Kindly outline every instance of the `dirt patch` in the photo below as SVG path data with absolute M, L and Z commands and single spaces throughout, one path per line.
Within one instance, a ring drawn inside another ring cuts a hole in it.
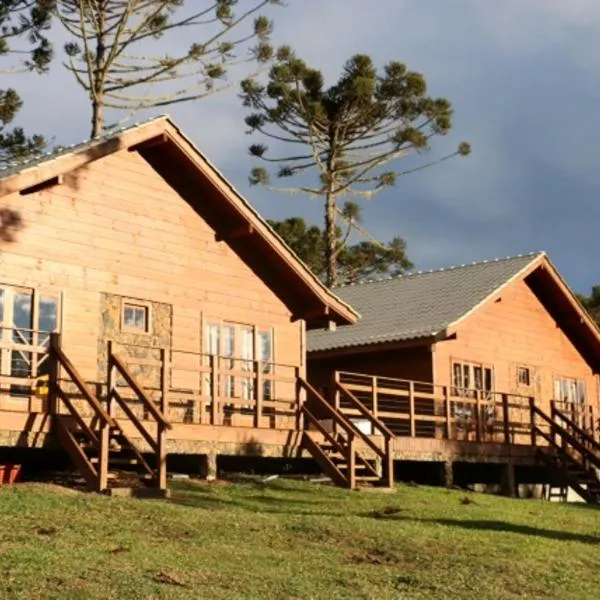
M 359 554 L 355 554 L 351 557 L 351 561 L 356 564 L 364 564 L 388 566 L 392 565 L 396 565 L 400 563 L 400 559 L 392 552 L 384 548 L 377 547 Z

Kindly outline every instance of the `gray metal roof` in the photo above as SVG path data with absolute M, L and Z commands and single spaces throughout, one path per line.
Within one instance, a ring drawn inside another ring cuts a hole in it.
M 338 327 L 336 331 L 316 330 L 307 333 L 308 351 L 313 352 L 361 345 L 414 339 L 436 335 L 468 313 L 544 253 L 539 252 L 530 254 L 487 261 L 432 271 L 422 272 L 394 278 L 339 287 L 334 289 L 335 294 L 356 309 L 362 316 L 358 324 Z

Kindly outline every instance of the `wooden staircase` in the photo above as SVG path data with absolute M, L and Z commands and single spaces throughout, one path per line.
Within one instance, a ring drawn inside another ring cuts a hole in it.
M 378 443 L 359 429 L 337 409 L 322 396 L 311 384 L 300 378 L 299 385 L 306 392 L 311 408 L 304 401 L 301 405 L 301 411 L 303 436 L 302 445 L 312 455 L 324 472 L 338 486 L 353 489 L 365 485 L 393 487 L 393 457 L 391 443 L 394 436 L 385 425 L 355 398 L 356 406 L 363 417 L 371 422 L 374 430 L 379 433 L 383 444 Z M 325 416 L 320 418 L 316 414 Z
M 162 412 L 147 395 L 119 358 L 115 356 L 109 343 L 108 358 L 107 396 L 104 403 L 91 391 L 61 347 L 59 334 L 53 334 L 50 346 L 51 371 L 50 380 L 50 409 L 54 416 L 54 428 L 57 438 L 91 491 L 119 495 L 153 496 L 162 497 L 167 496 L 166 475 L 166 453 L 165 448 L 166 430 L 172 428 Z M 135 414 L 114 385 L 114 376 L 117 372 L 125 381 L 145 410 L 155 420 L 154 435 Z M 132 425 L 146 442 L 155 458 L 154 468 L 147 460 L 125 430 L 131 431 Z M 114 415 L 117 404 L 128 418 L 118 420 Z M 65 386 L 69 383 L 76 390 L 75 394 L 68 392 Z M 57 409 L 62 405 L 68 410 L 66 415 Z
M 570 417 L 560 410 L 552 403 L 550 416 L 531 402 L 532 444 L 536 449 L 537 458 L 549 471 L 553 480 L 553 484 L 559 487 L 573 489 L 582 499 L 591 504 L 600 504 L 600 444 L 589 434 L 572 421 Z M 538 444 L 539 437 L 548 443 L 544 447 Z

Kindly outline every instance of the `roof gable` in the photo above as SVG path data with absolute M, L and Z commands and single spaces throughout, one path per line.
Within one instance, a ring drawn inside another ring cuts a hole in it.
M 518 280 L 524 281 L 595 372 L 600 372 L 600 330 L 544 252 L 530 254 L 421 273 L 375 282 L 343 287 L 336 290 L 343 300 L 353 304 L 362 314 L 361 322 L 353 327 L 342 327 L 335 331 L 313 331 L 308 336 L 308 352 L 322 352 L 370 346 L 383 343 L 414 341 L 430 344 L 460 329 L 462 324 L 483 305 L 494 300 L 505 289 Z
M 334 331 L 314 331 L 308 335 L 308 350 L 313 352 L 382 343 L 431 338 L 438 336 L 451 326 L 467 316 L 490 296 L 541 258 L 543 253 L 526 255 L 419 273 L 373 282 L 369 282 L 336 288 L 336 293 L 346 302 L 354 306 L 361 315 L 361 321 L 354 327 L 341 327 Z
M 355 311 L 324 286 L 243 197 L 191 142 L 168 117 L 162 116 L 131 127 L 108 133 L 99 138 L 46 155 L 0 170 L 0 196 L 60 183 L 61 176 L 81 168 L 95 160 L 124 149 L 138 152 L 173 189 L 178 192 L 215 231 L 217 240 L 226 242 L 240 257 L 280 298 L 289 307 L 294 319 L 305 319 L 308 327 L 321 327 L 330 321 L 340 324 L 355 323 L 358 317 Z

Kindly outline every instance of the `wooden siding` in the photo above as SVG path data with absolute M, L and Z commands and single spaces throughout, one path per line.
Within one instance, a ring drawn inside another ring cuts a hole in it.
M 354 354 L 343 354 L 333 357 L 321 358 L 316 354 L 308 354 L 308 378 L 317 386 L 327 385 L 334 371 L 338 370 L 403 379 L 409 379 L 426 382 L 433 382 L 433 371 L 431 355 L 429 347 L 420 346 L 407 348 L 387 349 L 383 345 L 380 351 L 371 351 Z
M 65 176 L 62 184 L 28 195 L 14 193 L 3 198 L 2 205 L 18 212 L 24 224 L 13 242 L 2 242 L 0 250 L 0 282 L 7 284 L 57 291 L 63 293 L 63 345 L 84 377 L 94 380 L 97 374 L 98 338 L 102 331 L 100 298 L 103 292 L 129 298 L 172 305 L 172 347 L 201 352 L 201 327 L 203 319 L 218 319 L 269 328 L 274 330 L 274 361 L 295 365 L 303 365 L 301 341 L 303 322 L 291 323 L 289 310 L 279 299 L 224 242 L 216 242 L 213 230 L 137 153 L 123 150 L 99 160 Z
M 559 377 L 585 380 L 588 403 L 598 406 L 598 393 L 597 380 L 590 367 L 524 281 L 518 279 L 494 299 L 476 311 L 457 326 L 457 339 L 436 343 L 434 354 L 435 383 L 439 385 L 452 385 L 452 361 L 477 363 L 493 367 L 496 391 L 533 396 L 547 409 L 554 394 L 554 379 Z M 533 385 L 527 386 L 518 385 L 517 374 L 518 367 L 530 368 Z

